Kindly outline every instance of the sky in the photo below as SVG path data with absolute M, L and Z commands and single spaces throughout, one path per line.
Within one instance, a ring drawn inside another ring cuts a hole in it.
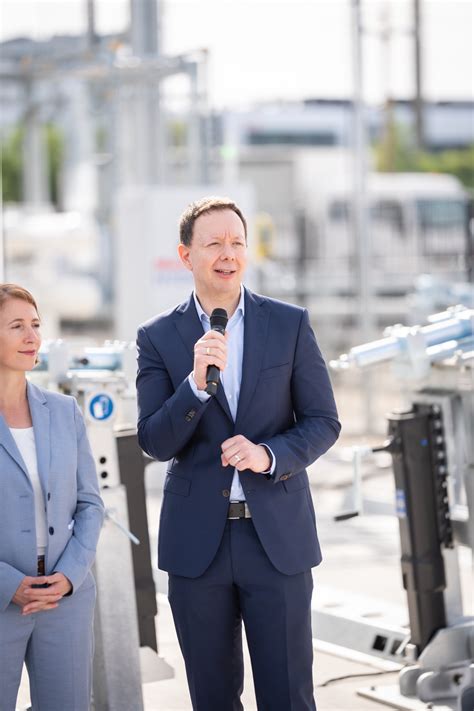
M 351 0 L 165 0 L 162 5 L 163 51 L 172 54 L 206 46 L 210 51 L 209 74 L 209 96 L 211 105 L 216 108 L 245 107 L 257 101 L 287 100 L 315 97 L 347 98 L 352 94 Z M 473 42 L 474 6 L 471 0 L 421 0 L 422 16 L 422 50 L 425 98 L 435 100 L 472 99 L 474 95 L 474 69 Z M 368 102 L 381 102 L 389 95 L 398 98 L 412 98 L 414 91 L 413 41 L 411 36 L 413 0 L 361 0 L 364 30 L 363 54 L 364 62 L 364 96 Z M 56 34 L 76 34 L 84 32 L 86 24 L 86 0 L 0 0 L 0 39 L 5 40 L 20 35 L 43 39 Z M 96 0 L 96 21 L 99 34 L 125 31 L 129 21 L 129 0 Z M 390 27 L 390 41 L 381 41 L 382 27 Z M 178 94 L 185 89 L 176 81 L 171 89 Z

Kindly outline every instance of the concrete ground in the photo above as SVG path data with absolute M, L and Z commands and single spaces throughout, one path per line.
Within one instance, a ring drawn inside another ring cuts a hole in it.
M 346 437 L 345 441 L 310 468 L 310 476 L 324 558 L 323 564 L 314 571 L 315 585 L 314 606 L 322 605 L 322 601 L 343 599 L 350 604 L 352 600 L 378 600 L 396 616 L 395 624 L 407 626 L 408 618 L 401 581 L 399 557 L 398 521 L 390 512 L 394 497 L 390 459 L 382 453 L 364 465 L 364 493 L 370 500 L 366 505 L 366 515 L 335 523 L 334 515 L 351 507 L 352 503 L 348 486 L 351 480 L 350 447 L 354 440 Z M 335 638 L 333 647 L 317 641 L 318 630 L 314 628 L 315 644 L 314 679 L 318 711 L 383 711 L 387 706 L 359 695 L 358 690 L 376 685 L 384 692 L 397 683 L 397 672 L 387 671 L 391 663 L 372 657 L 366 657 L 337 646 L 342 640 Z M 143 684 L 145 711 L 187 711 L 191 709 L 183 665 L 166 596 L 166 575 L 155 569 L 159 610 L 157 621 L 159 654 L 174 670 L 174 678 L 158 681 L 149 681 Z M 147 467 L 146 478 L 148 515 L 153 561 L 155 565 L 158 520 L 164 477 L 164 465 L 153 463 Z M 467 550 L 460 550 L 462 580 L 465 600 L 472 600 L 471 560 Z M 245 658 L 246 682 L 242 700 L 246 711 L 254 711 L 256 707 L 248 653 Z M 20 691 L 17 708 L 26 709 L 29 700 L 27 679 L 25 674 Z M 449 711 L 454 705 L 431 705 L 413 703 L 409 710 Z M 379 614 L 369 610 L 367 617 Z M 393 703 L 390 708 L 401 708 Z

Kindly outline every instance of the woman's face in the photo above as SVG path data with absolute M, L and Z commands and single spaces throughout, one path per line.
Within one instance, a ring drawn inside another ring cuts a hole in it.
M 0 308 L 0 370 L 25 371 L 31 370 L 35 365 L 41 343 L 40 322 L 36 309 L 33 305 L 21 299 L 15 298 L 8 298 Z

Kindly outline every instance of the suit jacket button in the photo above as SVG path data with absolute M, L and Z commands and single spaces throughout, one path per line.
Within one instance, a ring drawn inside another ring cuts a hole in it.
M 49 534 L 52 535 L 54 534 L 54 527 L 49 527 Z
M 48 502 L 51 498 L 51 495 L 48 491 L 47 498 Z
M 227 498 L 230 496 L 230 491 L 227 489 L 225 489 L 222 491 L 222 495 Z
M 286 480 L 290 477 L 289 476 L 285 474 L 286 475 L 283 475 L 279 478 L 282 480 Z

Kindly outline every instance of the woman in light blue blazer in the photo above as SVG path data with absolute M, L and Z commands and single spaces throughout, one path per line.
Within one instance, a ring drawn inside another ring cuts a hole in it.
M 83 418 L 74 398 L 41 389 L 26 381 L 26 372 L 34 367 L 41 341 L 37 306 L 31 294 L 23 288 L 10 284 L 0 284 L 0 711 L 14 711 L 24 661 L 29 675 L 33 711 L 87 711 L 90 707 L 95 584 L 90 571 L 105 511 L 99 493 L 95 464 L 87 439 Z

